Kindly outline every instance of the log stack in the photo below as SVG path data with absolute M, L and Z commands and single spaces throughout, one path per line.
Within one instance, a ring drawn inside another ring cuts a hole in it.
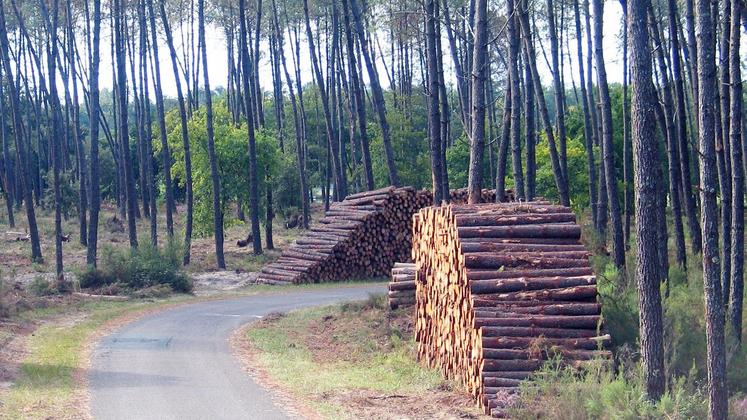
M 390 309 L 396 309 L 401 306 L 412 306 L 415 302 L 415 293 L 416 289 L 415 276 L 415 263 L 395 263 L 391 271 L 391 279 L 388 288 L 388 298 Z
M 323 219 L 310 229 L 309 233 L 283 252 L 278 260 L 264 267 L 259 274 L 257 282 L 273 284 L 292 284 L 343 280 L 387 275 L 396 261 L 410 261 L 412 215 L 422 208 L 431 204 L 431 197 L 428 192 L 418 191 L 411 187 L 387 188 L 350 195 L 342 202 L 333 203 Z
M 581 231 L 570 209 L 545 202 L 532 202 L 521 204 L 454 205 L 422 209 L 413 219 L 413 256 L 416 266 L 416 335 L 419 358 L 432 367 L 438 367 L 447 378 L 461 381 L 488 414 L 502 417 L 520 383 L 549 358 L 560 355 L 565 363 L 578 364 L 593 358 L 611 356 L 605 349 L 611 338 L 601 333 L 601 308 L 597 300 L 596 279 L 591 270 L 587 253 L 580 241 Z

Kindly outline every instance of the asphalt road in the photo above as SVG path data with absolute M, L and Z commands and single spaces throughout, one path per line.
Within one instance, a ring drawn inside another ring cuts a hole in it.
M 382 292 L 386 289 L 382 286 L 345 287 L 254 296 L 236 299 L 205 302 L 182 306 L 147 317 L 126 326 L 99 341 L 93 352 L 89 374 L 89 384 L 91 396 L 91 413 L 95 419 L 284 419 L 289 416 L 274 404 L 269 393 L 253 381 L 244 371 L 230 349 L 229 338 L 236 329 L 269 313 L 366 298 L 370 292 Z

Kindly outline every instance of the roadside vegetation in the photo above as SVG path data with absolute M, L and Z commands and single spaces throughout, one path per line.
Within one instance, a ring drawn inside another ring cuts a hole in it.
M 627 264 L 627 271 L 619 271 L 606 254 L 600 238 L 588 224 L 584 229 L 584 240 L 588 248 L 597 251 L 592 258 L 593 267 L 597 277 L 605 328 L 612 335 L 614 363 L 595 363 L 581 371 L 564 367 L 559 359 L 550 361 L 522 387 L 516 406 L 510 412 L 513 419 L 554 418 L 591 419 L 699 419 L 708 417 L 707 372 L 704 362 L 707 358 L 704 311 L 702 262 L 699 257 L 688 253 L 688 264 L 685 270 L 676 265 L 670 267 L 667 281 L 661 284 L 664 318 L 664 347 L 666 390 L 661 400 L 651 401 L 645 398 L 646 391 L 639 351 L 639 321 L 638 298 L 633 264 Z M 747 352 L 744 348 L 736 349 L 733 337 L 728 337 L 729 351 L 727 378 L 730 391 L 730 418 L 747 419 Z M 628 252 L 627 260 L 634 261 L 634 252 Z M 674 247 L 669 247 L 670 252 L 674 255 Z M 580 221 L 590 220 L 581 216 Z
M 307 403 L 321 416 L 327 418 L 474 418 L 480 416 L 470 396 L 458 391 L 455 384 L 443 381 L 438 370 L 425 368 L 416 361 L 411 308 L 389 312 L 385 295 L 371 295 L 367 301 L 335 305 L 269 316 L 249 328 L 244 339 L 248 341 L 252 364 L 265 371 L 280 388 Z

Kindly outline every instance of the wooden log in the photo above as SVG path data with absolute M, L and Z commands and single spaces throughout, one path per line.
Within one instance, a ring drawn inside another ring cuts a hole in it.
M 542 289 L 571 287 L 596 284 L 596 276 L 589 276 L 567 277 L 557 276 L 555 277 L 546 277 L 528 278 L 506 279 L 480 280 L 469 280 L 470 289 L 473 294 L 484 294 L 501 293 Z
M 530 337 L 508 337 L 504 336 L 498 337 L 482 337 L 482 349 L 493 348 L 525 349 L 531 346 L 539 348 L 543 346 L 559 346 L 568 349 L 593 350 L 602 349 L 609 345 L 611 339 L 609 335 L 603 335 L 594 337 L 564 338 Z
M 596 330 L 600 324 L 600 315 L 576 316 L 525 316 L 489 317 L 476 317 L 474 323 L 475 327 L 532 327 L 568 329 L 591 329 Z
M 536 225 L 556 223 L 576 223 L 576 216 L 572 213 L 561 213 L 535 214 L 496 215 L 486 215 L 464 214 L 455 216 L 458 227 L 506 226 L 529 225 Z
M 414 280 L 410 281 L 407 281 L 391 282 L 388 287 L 390 291 L 398 291 L 415 290 L 416 286 L 416 284 Z
M 536 269 L 467 269 L 467 278 L 472 281 L 479 280 L 501 279 L 512 278 L 525 278 L 548 277 L 556 277 L 561 276 L 576 277 L 593 275 L 591 268 L 587 266 L 585 267 L 554 268 L 546 269 L 542 268 Z
M 466 268 L 486 269 L 491 268 L 499 268 L 503 267 L 508 268 L 572 268 L 579 267 L 583 268 L 588 267 L 588 261 L 585 256 L 581 258 L 558 258 L 544 257 L 540 255 L 533 256 L 525 254 L 518 254 L 514 255 L 506 254 L 478 253 L 464 255 Z

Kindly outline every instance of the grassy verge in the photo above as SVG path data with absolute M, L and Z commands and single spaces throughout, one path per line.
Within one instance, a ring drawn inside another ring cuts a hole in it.
M 367 301 L 303 310 L 284 315 L 271 316 L 246 331 L 246 338 L 253 351 L 252 362 L 269 375 L 273 384 L 278 384 L 285 391 L 307 403 L 320 415 L 327 418 L 449 418 L 477 415 L 468 396 L 451 390 L 451 384 L 444 382 L 438 371 L 422 367 L 416 362 L 415 353 L 416 344 L 412 336 L 412 315 L 407 311 L 388 312 L 384 296 L 374 295 Z
M 7 325 L 26 325 L 26 334 L 23 340 L 23 355 L 10 356 L 12 365 L 8 370 L 15 373 L 13 386 L 5 389 L 0 388 L 0 419 L 36 418 L 41 419 L 56 418 L 83 418 L 87 416 L 86 409 L 85 371 L 87 367 L 90 346 L 100 335 L 141 315 L 173 305 L 222 298 L 237 298 L 250 295 L 284 293 L 335 287 L 354 287 L 371 283 L 354 282 L 291 286 L 279 286 L 257 285 L 207 298 L 199 298 L 189 295 L 177 295 L 162 299 L 117 301 L 63 300 L 45 307 L 22 311 L 6 321 Z M 15 333 L 0 322 L 0 357 Z
M 14 419 L 19 418 L 83 418 L 87 416 L 85 404 L 84 374 L 87 362 L 87 348 L 97 332 L 109 325 L 114 327 L 117 321 L 130 319 L 139 313 L 157 309 L 164 306 L 188 301 L 193 298 L 185 296 L 178 296 L 162 300 L 114 302 L 109 301 L 85 302 L 73 306 L 45 308 L 20 314 L 19 321 L 32 322 L 41 324 L 31 335 L 27 336 L 25 344 L 26 354 L 17 364 L 18 375 L 13 386 L 0 392 L 0 418 Z

